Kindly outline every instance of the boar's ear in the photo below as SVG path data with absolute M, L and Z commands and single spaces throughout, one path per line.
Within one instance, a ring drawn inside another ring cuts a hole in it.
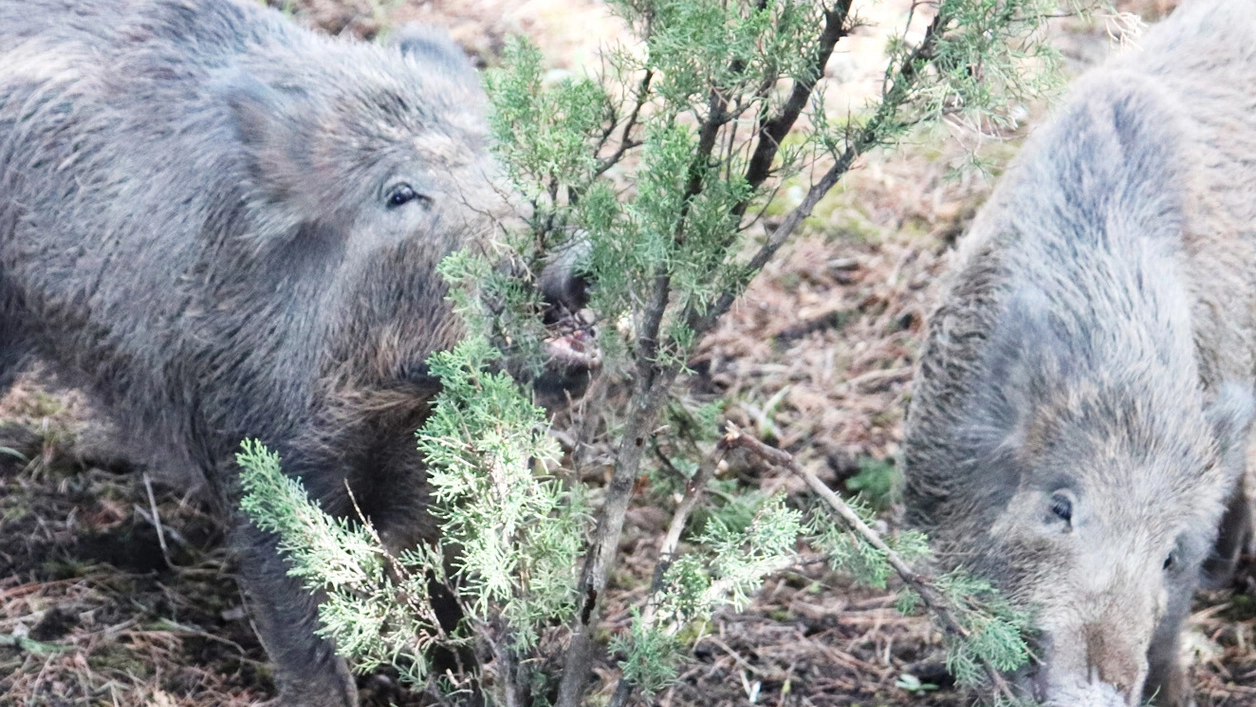
M 426 67 L 433 67 L 448 75 L 462 79 L 477 80 L 474 68 L 466 54 L 452 39 L 447 32 L 442 29 L 411 23 L 388 35 L 387 44 L 398 49 L 405 56 Z
M 1060 334 L 1061 327 L 1053 324 L 1051 316 L 1053 305 L 1049 297 L 1039 287 L 1022 284 L 1011 293 L 1004 304 L 984 355 L 982 385 L 1002 407 L 990 422 L 1014 430 L 1024 427 L 1033 416 L 1043 392 L 1067 377 L 1073 356 L 1067 341 Z
M 1218 443 L 1219 462 L 1228 475 L 1233 470 L 1241 470 L 1256 403 L 1250 390 L 1238 383 L 1226 382 L 1220 388 L 1215 397 L 1206 407 L 1206 414 Z
M 250 74 L 240 71 L 224 79 L 218 87 L 235 123 L 237 135 L 244 152 L 253 187 L 268 200 L 278 202 L 298 192 L 304 174 L 310 173 L 303 167 L 302 128 L 313 112 L 310 98 L 300 91 L 275 89 Z

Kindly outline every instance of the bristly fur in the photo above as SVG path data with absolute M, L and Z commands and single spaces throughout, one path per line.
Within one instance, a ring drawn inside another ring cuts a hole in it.
M 475 73 L 457 48 L 432 32 L 414 30 L 390 48 L 333 40 L 300 28 L 277 13 L 245 0 L 0 0 L 0 385 L 7 387 L 26 361 L 38 356 L 90 392 L 157 468 L 197 468 L 225 510 L 235 509 L 235 453 L 242 438 L 256 437 L 283 456 L 285 465 L 331 513 L 350 514 L 346 485 L 389 541 L 399 544 L 434 534 L 422 465 L 412 439 L 437 388 L 423 364 L 431 352 L 451 347 L 462 334 L 435 266 L 448 252 L 477 242 L 502 204 L 493 165 L 486 152 L 485 104 Z M 242 578 L 286 704 L 312 706 L 355 704 L 353 680 L 318 637 L 313 599 L 287 573 L 271 538 L 238 521 L 235 541 L 244 551 Z M 410 184 L 423 198 L 392 209 L 386 193 L 394 181 Z
M 1135 704 L 1144 691 L 1162 705 L 1187 705 L 1190 697 L 1177 658 L 1178 631 L 1204 562 L 1219 575 L 1233 562 L 1249 522 L 1244 463 L 1256 370 L 1256 64 L 1256 2 L 1204 0 L 1187 4 L 1140 40 L 1144 50 L 1115 60 L 1084 78 L 1050 124 L 1035 133 L 976 220 L 960 248 L 939 307 L 933 315 L 915 384 L 904 445 L 908 520 L 931 535 L 946 566 L 966 566 L 995 580 L 1015 601 L 1037 611 L 1042 661 L 1033 687 L 1051 705 L 1079 707 Z M 1070 503 L 1052 510 L 1061 493 Z

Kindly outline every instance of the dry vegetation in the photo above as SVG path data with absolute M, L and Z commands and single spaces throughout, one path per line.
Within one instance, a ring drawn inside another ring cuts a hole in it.
M 251 705 L 273 696 L 268 668 L 232 579 L 232 562 L 222 548 L 222 529 L 195 496 L 134 471 L 110 468 L 89 442 L 100 425 L 75 393 L 51 389 L 35 372 L 0 405 L 0 705 Z M 891 463 L 898 449 L 903 411 L 924 320 L 946 252 L 990 187 L 987 178 L 948 176 L 964 149 L 936 134 L 891 156 L 874 156 L 824 203 L 807 234 L 769 266 L 693 362 L 692 395 L 727 399 L 729 417 L 791 451 L 837 489 L 867 462 Z M 816 562 L 805 562 L 771 580 L 747 612 L 718 614 L 679 686 L 657 698 L 662 705 L 959 705 L 964 701 L 948 687 L 936 633 L 927 620 L 897 615 L 889 595 L 854 587 Z M 560 71 L 595 63 L 597 38 L 615 35 L 617 26 L 593 0 L 501 0 L 439 1 L 306 0 L 288 3 L 299 18 L 329 31 L 370 36 L 392 22 L 418 19 L 445 25 L 473 53 L 491 61 L 508 32 L 525 32 L 538 41 Z M 1256 585 L 1248 571 L 1229 589 L 1201 598 L 1189 632 L 1200 707 L 1256 705 Z M 667 517 L 645 502 L 631 511 L 613 601 L 605 616 L 609 629 L 627 625 L 627 602 L 639 597 Z M 835 59 L 829 74 L 859 83 L 880 54 L 872 31 L 856 49 Z M 1080 66 L 1105 53 L 1103 30 L 1062 30 L 1060 43 Z M 362 680 L 370 704 L 405 703 L 386 675 Z M 800 491 L 795 482 L 746 467 L 738 471 L 746 483 Z M 1125 4 L 1152 19 L 1172 3 L 1147 0 Z M 986 148 L 999 164 L 1014 152 L 1014 140 Z M 898 684 L 905 673 L 940 689 L 911 691 Z M 901 1 L 877 5 L 889 20 Z M 609 680 L 615 673 L 608 659 L 599 672 Z

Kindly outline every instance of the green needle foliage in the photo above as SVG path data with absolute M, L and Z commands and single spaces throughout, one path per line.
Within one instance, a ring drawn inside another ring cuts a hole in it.
M 424 651 L 437 641 L 475 647 L 485 697 L 495 703 L 581 705 L 593 664 L 609 645 L 623 672 L 610 704 L 622 706 L 636 688 L 650 695 L 673 682 L 685 654 L 719 606 L 743 607 L 766 575 L 791 563 L 802 533 L 838 567 L 879 587 L 891 577 L 886 553 L 825 520 L 806 520 L 780 498 L 748 498 L 735 481 L 717 479 L 707 457 L 720 406 L 693 406 L 676 383 L 703 337 L 859 158 L 945 119 L 983 131 L 1009 125 L 1009 110 L 1057 86 L 1057 56 L 1044 37 L 1048 18 L 1085 7 L 1046 0 L 944 0 L 915 6 L 933 13 L 888 43 L 881 95 L 854 113 L 828 114 L 821 79 L 830 55 L 859 23 L 855 0 L 607 0 L 636 34 L 636 42 L 606 50 L 604 75 L 551 80 L 539 50 L 520 38 L 507 41 L 502 66 L 486 72 L 497 154 L 522 207 L 523 226 L 507 228 L 488 246 L 452 255 L 440 267 L 472 338 L 429 362 L 444 388 L 416 441 L 426 456 L 438 541 L 395 557 L 387 553 L 367 523 L 327 519 L 279 469 L 278 460 L 253 442 L 244 447 L 245 509 L 261 527 L 278 534 L 297 574 L 323 596 L 323 630 L 361 669 L 399 659 L 416 685 L 425 679 Z M 560 450 L 546 431 L 544 415 L 506 374 L 495 371 L 499 351 L 533 375 L 542 370 L 548 330 L 534 279 L 546 263 L 562 257 L 593 283 L 589 305 L 608 388 L 623 392 L 624 406 L 600 406 L 601 424 L 585 424 L 611 452 L 611 478 L 589 505 L 583 486 L 559 472 Z M 646 602 L 635 608 L 629 631 L 608 637 L 598 624 L 630 499 L 641 478 L 659 480 L 658 501 L 676 508 Z M 1025 663 L 1024 618 L 1001 603 L 989 586 L 958 573 L 937 580 L 967 636 L 952 645 L 950 666 L 963 683 L 978 684 L 985 664 L 1010 669 Z M 433 619 L 428 592 L 433 581 L 452 588 L 467 617 L 454 636 L 442 635 Z M 911 561 L 924 555 L 924 538 L 906 532 L 889 540 L 891 551 Z M 777 191 L 801 183 L 808 187 L 800 203 L 783 207 Z M 883 491 L 871 471 L 859 478 L 869 493 Z
M 931 580 L 931 586 L 940 596 L 959 630 L 945 633 L 948 669 L 963 688 L 979 688 L 987 686 L 986 665 L 1005 672 L 1017 670 L 1028 663 L 1030 656 L 1024 637 L 1029 631 L 1029 616 L 1024 612 L 1013 609 L 986 580 L 974 577 L 961 568 Z M 887 561 L 888 553 L 863 541 L 838 524 L 825 509 L 817 507 L 810 514 L 806 530 L 810 544 L 825 553 L 832 567 L 869 586 L 884 589 L 894 572 Z M 904 530 L 882 538 L 889 550 L 905 563 L 919 563 L 930 555 L 927 538 L 917 531 Z M 896 607 L 903 614 L 917 613 L 922 607 L 921 597 L 909 585 L 898 589 Z M 875 514 L 868 505 L 855 498 L 847 504 L 867 525 L 874 525 Z
M 502 620 L 511 627 L 512 649 L 526 649 L 534 646 L 541 628 L 552 617 L 567 614 L 574 604 L 575 571 L 583 544 L 587 515 L 581 486 L 569 487 L 548 472 L 560 459 L 559 445 L 546 433 L 544 411 L 532 403 L 508 374 L 486 372 L 489 362 L 500 356 L 483 338 L 473 337 L 462 342 L 454 351 L 434 354 L 429 361 L 430 372 L 441 380 L 442 388 L 431 415 L 418 434 L 418 446 L 427 459 L 434 515 L 441 523 L 441 546 L 457 549 L 452 567 L 461 580 L 459 591 L 464 605 L 481 621 Z
M 441 639 L 429 599 L 427 573 L 441 571 L 439 556 L 423 545 L 391 558 L 370 526 L 327 515 L 309 498 L 299 481 L 282 475 L 279 457 L 255 440 L 246 440 L 237 456 L 244 496 L 240 507 L 261 528 L 279 536 L 279 548 L 291 560 L 291 575 L 301 577 L 309 590 L 323 594 L 319 605 L 320 635 L 334 640 L 338 650 L 353 660 L 357 668 L 366 672 L 384 665 L 396 666 L 405 680 L 422 685 L 428 673 L 426 650 Z
M 717 516 L 711 518 L 702 532 L 692 538 L 693 549 L 680 557 L 665 570 L 653 604 L 643 613 L 634 613 L 630 634 L 615 637 L 610 644 L 611 652 L 625 656 L 620 663 L 624 679 L 637 686 L 648 697 L 674 682 L 689 644 L 697 637 L 716 609 L 726 606 L 738 611 L 746 606 L 760 587 L 765 577 L 794 563 L 796 543 L 802 528 L 802 513 L 787 507 L 784 496 L 776 495 L 762 500 L 749 524 L 738 527 Z
M 887 562 L 886 553 L 851 534 L 845 527 L 838 524 L 824 509 L 817 506 L 809 513 L 807 529 L 810 544 L 825 554 L 832 567 L 871 587 L 884 589 L 894 572 Z M 926 557 L 929 552 L 926 536 L 916 531 L 906 530 L 883 538 L 890 549 L 906 562 L 911 563 Z M 870 526 L 875 526 L 875 514 L 871 507 L 858 498 L 847 499 L 847 505 Z
M 450 352 L 436 353 L 427 364 L 443 385 L 430 416 L 419 431 L 417 443 L 428 459 L 433 514 L 443 529 L 438 540 L 391 556 L 368 521 L 332 518 L 309 499 L 298 481 L 282 475 L 279 458 L 254 440 L 246 441 L 238 457 L 245 496 L 241 507 L 260 528 L 276 533 L 292 567 L 289 573 L 302 578 L 309 589 L 324 595 L 320 605 L 321 634 L 334 640 L 338 651 L 362 670 L 397 664 L 405 681 L 422 688 L 428 674 L 425 653 L 435 642 L 448 646 L 481 643 L 480 649 L 501 658 L 533 648 L 550 619 L 570 613 L 574 604 L 575 577 L 588 519 L 581 486 L 568 487 L 547 470 L 559 459 L 558 446 L 546 432 L 543 409 L 536 407 L 508 374 L 484 371 L 499 355 L 482 338 L 471 337 Z M 466 617 L 461 631 L 450 636 L 441 631 L 429 599 L 432 581 L 456 587 Z M 499 627 L 490 637 L 484 627 Z
M 647 355 L 662 368 L 682 367 L 697 340 L 743 289 L 776 247 L 753 249 L 758 218 L 783 181 L 836 164 L 835 178 L 816 194 L 817 201 L 861 153 L 895 143 L 917 127 L 946 117 L 983 128 L 1006 125 L 1008 109 L 1056 87 L 1058 56 L 1044 38 L 1046 18 L 1061 11 L 1059 3 L 1042 0 L 943 0 L 923 41 L 891 40 L 881 100 L 856 115 L 829 116 L 815 83 L 834 44 L 857 24 L 855 3 L 788 0 L 618 0 L 610 5 L 637 30 L 645 50 L 622 49 L 608 54 L 608 73 L 599 80 L 571 77 L 547 85 L 540 51 L 521 39 L 509 40 L 503 68 L 487 73 L 499 153 L 513 183 L 530 207 L 529 228 L 507 235 L 506 248 L 532 264 L 579 233 L 589 250 L 581 266 L 597 285 L 591 307 L 605 326 L 600 341 L 611 363 L 624 363 L 620 352 Z M 513 275 L 483 266 L 461 269 L 460 283 L 502 296 L 511 339 L 536 352 L 535 300 L 501 283 Z

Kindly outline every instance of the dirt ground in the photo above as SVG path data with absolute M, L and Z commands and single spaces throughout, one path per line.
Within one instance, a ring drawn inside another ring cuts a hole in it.
M 222 547 L 222 528 L 196 498 L 147 475 L 77 458 L 98 425 L 74 391 L 47 389 L 36 371 L 0 402 L 0 705 L 230 706 L 258 704 L 274 696 L 270 672 L 233 582 L 233 562 Z M 827 199 L 808 232 L 771 263 L 693 361 L 695 391 L 726 399 L 729 417 L 794 453 L 836 489 L 868 463 L 893 463 L 901 437 L 902 412 L 936 280 L 954 240 L 991 188 L 981 175 L 954 177 L 951 168 L 965 153 L 957 141 L 937 134 L 891 154 L 872 155 Z M 940 636 L 926 619 L 898 615 L 891 594 L 858 588 L 813 561 L 773 577 L 746 612 L 721 612 L 677 686 L 655 698 L 659 705 L 956 706 L 967 702 L 951 688 L 940 660 Z M 596 0 L 271 0 L 303 21 L 328 32 L 370 37 L 395 23 L 414 20 L 444 25 L 471 54 L 491 63 L 510 33 L 526 33 L 542 47 L 555 71 L 575 72 L 597 64 L 597 47 L 623 30 Z M 1256 582 L 1246 572 L 1231 589 L 1206 594 L 1197 601 L 1187 640 L 1199 707 L 1256 706 Z M 647 502 L 631 510 L 621 552 L 625 562 L 604 620 L 611 631 L 627 626 L 627 606 L 640 594 L 667 519 Z M 827 71 L 852 102 L 871 94 L 885 29 L 903 18 L 903 0 L 881 0 L 864 15 L 872 26 L 844 46 Z M 1060 29 L 1057 39 L 1076 70 L 1110 51 L 1103 27 Z M 420 704 L 382 675 L 361 681 L 368 704 Z M 1162 0 L 1122 4 L 1152 20 L 1173 5 Z M 1015 152 L 1016 138 L 987 146 L 985 155 L 1001 164 Z M 789 479 L 749 475 L 746 482 L 797 489 Z M 608 660 L 598 670 L 604 685 L 613 684 L 615 670 Z M 903 675 L 915 676 L 926 687 L 909 690 Z

